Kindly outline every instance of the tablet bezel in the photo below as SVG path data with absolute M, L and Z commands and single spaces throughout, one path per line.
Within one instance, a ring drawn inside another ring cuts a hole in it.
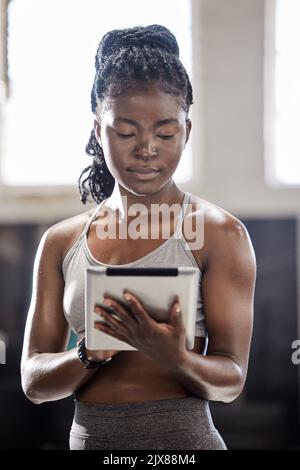
M 121 289 L 124 289 L 124 285 L 116 289 L 111 281 L 114 277 L 118 277 L 121 285 L 124 276 L 128 290 L 135 293 L 135 285 L 139 284 L 139 296 L 142 301 L 144 297 L 149 299 L 149 282 L 154 278 L 157 291 L 162 298 L 161 302 L 156 296 L 155 300 L 157 307 L 155 311 L 161 312 L 161 320 L 158 316 L 155 321 L 167 321 L 167 315 L 168 307 L 165 305 L 172 305 L 171 298 L 172 294 L 174 299 L 178 295 L 175 291 L 176 288 L 180 291 L 181 305 L 184 306 L 182 313 L 184 322 L 186 329 L 186 346 L 188 350 L 194 349 L 195 327 L 197 308 L 197 299 L 199 286 L 200 274 L 199 269 L 192 267 L 132 267 L 92 266 L 86 268 L 85 277 L 85 314 L 86 344 L 88 349 L 95 350 L 137 350 L 136 348 L 105 333 L 96 329 L 93 325 L 95 320 L 102 321 L 97 314 L 93 312 L 92 304 L 102 304 L 101 300 L 95 300 L 95 295 L 93 291 L 93 277 L 95 276 L 107 281 L 106 286 L 99 291 L 113 293 L 112 297 L 117 298 L 126 307 L 126 303 L 121 294 Z M 171 279 L 177 280 L 174 283 L 177 287 L 171 290 Z M 145 286 L 142 286 L 141 279 L 146 279 Z M 164 290 L 169 291 L 164 295 Z M 164 283 L 164 289 L 161 287 Z M 151 301 L 153 306 L 153 298 Z

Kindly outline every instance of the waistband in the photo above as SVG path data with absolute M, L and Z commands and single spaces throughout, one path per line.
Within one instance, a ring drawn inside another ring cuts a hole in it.
M 184 411 L 189 410 L 194 411 L 199 410 L 203 410 L 206 414 L 209 409 L 208 401 L 195 396 L 184 396 L 184 397 L 161 399 L 157 400 L 149 400 L 138 402 L 108 403 L 92 403 L 81 401 L 74 398 L 75 410 L 80 413 L 87 414 L 91 413 L 94 415 L 108 416 L 113 414 L 115 416 L 124 417 L 137 414 L 144 411 L 149 412 L 174 411 Z

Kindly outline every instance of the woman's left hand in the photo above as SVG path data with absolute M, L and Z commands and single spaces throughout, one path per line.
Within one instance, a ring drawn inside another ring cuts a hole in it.
M 172 305 L 169 311 L 170 323 L 165 323 L 161 322 L 159 323 L 150 316 L 137 296 L 127 290 L 124 290 L 123 296 L 127 303 L 130 313 L 117 301 L 111 298 L 106 296 L 103 303 L 114 309 L 116 315 L 120 320 L 115 318 L 100 307 L 95 307 L 95 313 L 98 313 L 109 325 L 105 325 L 95 322 L 95 328 L 120 340 L 125 342 L 154 359 L 161 364 L 171 365 L 177 361 L 181 354 L 186 351 L 186 333 L 182 318 L 179 299 L 178 297 Z M 180 310 L 176 317 L 176 309 Z M 125 297 L 127 293 L 131 299 Z

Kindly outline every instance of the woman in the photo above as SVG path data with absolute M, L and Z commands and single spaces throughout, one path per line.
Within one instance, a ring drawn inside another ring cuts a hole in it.
M 230 402 L 238 397 L 245 383 L 252 329 L 253 298 L 256 272 L 255 255 L 246 229 L 240 221 L 220 207 L 189 193 L 183 193 L 172 178 L 190 134 L 191 124 L 188 113 L 193 100 L 192 88 L 187 74 L 180 60 L 177 41 L 168 28 L 158 25 L 109 31 L 101 40 L 96 55 L 96 72 L 91 97 L 92 110 L 96 118 L 86 152 L 93 157 L 93 163 L 83 171 L 79 179 L 79 188 L 83 204 L 90 194 L 98 207 L 51 226 L 42 237 L 35 260 L 33 294 L 27 320 L 22 357 L 22 384 L 24 392 L 33 403 L 41 403 L 75 395 L 75 414 L 70 435 L 70 449 L 227 449 L 225 443 L 213 424 L 208 405 L 209 400 Z M 105 322 L 99 329 L 136 347 L 137 351 L 89 351 L 84 346 L 84 269 L 91 265 L 152 266 L 197 266 L 201 271 L 197 312 L 195 346 L 192 352 L 185 349 L 185 331 L 180 310 L 180 298 L 171 306 L 169 323 L 156 323 L 133 293 L 126 309 L 108 297 L 118 317 L 110 317 L 102 309 L 96 310 Z M 171 236 L 163 242 L 161 233 L 167 221 L 159 222 L 159 238 L 99 238 L 96 229 L 110 224 L 104 213 L 119 216 L 116 228 L 129 228 L 129 207 L 140 202 L 148 209 L 147 222 L 153 204 L 179 205 L 180 211 L 168 220 Z M 186 249 L 186 220 L 192 220 L 194 224 L 204 212 L 204 244 L 196 249 Z M 76 348 L 66 351 L 71 327 L 77 333 L 79 342 Z M 207 334 L 209 339 L 207 352 L 205 342 Z

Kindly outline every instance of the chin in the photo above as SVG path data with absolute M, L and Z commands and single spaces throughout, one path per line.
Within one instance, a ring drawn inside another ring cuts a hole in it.
M 144 184 L 127 184 L 121 185 L 130 193 L 140 196 L 146 196 L 154 194 L 160 190 L 163 185 L 155 185 L 152 183 L 147 184 L 143 183 Z

